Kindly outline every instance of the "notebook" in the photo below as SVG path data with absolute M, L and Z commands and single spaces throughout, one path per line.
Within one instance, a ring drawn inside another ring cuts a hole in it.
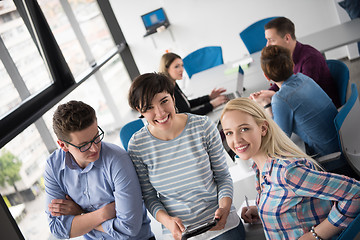
M 236 87 L 236 91 L 231 93 L 227 94 L 226 95 L 229 100 L 239 97 L 241 97 L 243 93 L 244 89 L 243 85 L 244 79 L 244 72 L 241 66 L 239 64 L 238 71 Z

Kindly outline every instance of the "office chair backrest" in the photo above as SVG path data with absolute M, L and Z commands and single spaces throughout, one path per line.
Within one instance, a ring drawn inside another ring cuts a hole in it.
M 360 176 L 360 129 L 359 125 L 360 117 L 360 107 L 358 94 L 357 87 L 354 82 L 351 86 L 351 95 L 347 102 L 343 106 L 335 118 L 334 121 L 337 132 L 338 130 L 339 141 L 341 145 L 342 152 L 348 161 L 350 165 L 355 171 Z
M 132 121 L 123 126 L 120 131 L 120 139 L 123 146 L 126 151 L 127 151 L 128 147 L 128 143 L 133 134 L 139 130 L 144 126 L 142 119 L 139 119 Z
M 190 79 L 193 74 L 194 74 L 213 67 L 223 64 L 223 60 L 222 49 L 220 46 L 209 46 L 207 47 L 201 48 L 187 55 L 183 60 L 184 67 Z
M 339 96 L 341 106 L 345 104 L 348 85 L 349 79 L 349 70 L 346 64 L 341 61 L 337 60 L 326 60 L 326 62 L 328 66 L 333 79 L 335 81 Z
M 250 54 L 254 53 L 255 52 L 261 51 L 266 45 L 267 40 L 265 38 L 265 31 L 264 26 L 271 20 L 278 17 L 270 17 L 258 21 L 252 24 L 245 29 L 239 34 L 246 47 Z
M 339 240 L 356 240 L 360 239 L 360 214 L 358 214 L 358 216 L 350 223 L 346 229 L 344 229 L 340 236 L 336 239 Z

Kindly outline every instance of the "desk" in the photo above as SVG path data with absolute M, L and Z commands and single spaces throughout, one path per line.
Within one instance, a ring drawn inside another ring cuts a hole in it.
M 233 181 L 234 186 L 233 205 L 237 208 L 235 209 L 240 210 L 240 208 L 245 199 L 245 195 L 247 196 L 249 200 L 254 200 L 256 197 L 257 193 L 255 187 L 256 187 L 255 182 L 255 174 L 253 170 L 254 169 L 247 169 L 240 165 L 236 164 L 237 165 L 231 166 L 229 167 L 229 171 Z M 243 161 L 245 160 L 240 160 Z
M 310 45 L 315 48 L 322 53 L 326 51 L 330 50 L 352 43 L 360 41 L 360 18 L 357 18 L 350 21 L 331 27 L 309 35 L 302 37 L 298 39 L 301 43 Z
M 243 59 L 240 60 L 220 65 L 200 72 L 193 75 L 190 81 L 189 87 L 183 90 L 189 98 L 199 97 L 210 93 L 213 88 L 224 87 L 229 93 L 235 91 L 236 87 L 237 72 L 238 66 L 236 63 L 241 63 Z M 270 86 L 262 71 L 260 61 L 261 52 L 257 52 L 251 55 L 252 61 L 249 65 L 249 67 L 244 69 L 244 86 L 246 90 L 243 93 L 243 97 L 248 97 L 251 93 L 266 89 Z M 217 123 L 220 118 L 223 106 L 221 106 L 206 115 L 214 122 Z M 305 153 L 305 147 L 304 143 L 300 138 L 300 137 L 293 133 L 291 137 L 294 143 L 300 147 Z M 229 159 L 226 160 L 229 164 Z
M 245 199 L 245 195 L 251 200 L 255 200 L 257 193 L 255 187 L 255 174 L 253 170 L 245 167 L 245 163 L 241 165 L 235 165 L 230 167 L 229 170 L 233 180 L 233 185 L 234 189 L 233 196 L 233 204 L 236 208 L 239 216 L 241 216 L 241 210 Z M 262 224 L 257 224 L 251 225 L 243 222 L 245 228 L 246 234 L 246 240 L 266 240 L 263 229 Z
M 228 93 L 235 92 L 236 88 L 236 82 L 238 71 L 238 66 L 237 64 L 241 62 L 241 58 L 240 60 L 220 65 L 203 71 L 195 74 L 192 77 L 189 81 L 189 86 L 185 89 L 183 89 L 184 93 L 190 98 L 193 98 L 205 95 L 210 93 L 213 88 L 217 88 L 222 87 L 226 89 Z M 269 83 L 266 79 L 261 69 L 260 62 L 260 57 L 261 53 L 259 52 L 250 55 L 253 60 L 249 65 L 249 67 L 244 69 L 244 84 L 245 90 L 243 94 L 244 97 L 248 97 L 251 93 L 265 89 L 269 89 Z M 218 107 L 207 115 L 215 122 L 219 119 L 221 112 L 222 107 Z
M 189 86 L 183 90 L 188 97 L 195 97 L 204 95 L 210 93 L 213 88 L 218 87 L 223 87 L 227 89 L 227 92 L 232 92 L 236 90 L 236 80 L 238 72 L 238 67 L 237 63 L 241 62 L 241 58 L 240 60 L 228 63 L 222 64 L 217 66 L 200 72 L 193 75 L 189 82 Z M 269 88 L 269 84 L 262 72 L 260 64 L 260 52 L 250 55 L 253 61 L 250 63 L 248 68 L 244 68 L 244 87 L 247 89 L 244 92 L 244 96 L 249 96 L 253 92 L 260 90 Z

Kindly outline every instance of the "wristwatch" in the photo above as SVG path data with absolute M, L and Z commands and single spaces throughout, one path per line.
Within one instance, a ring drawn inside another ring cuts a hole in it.
M 269 103 L 265 105 L 264 108 L 265 109 L 269 108 L 270 106 L 271 108 L 271 103 Z

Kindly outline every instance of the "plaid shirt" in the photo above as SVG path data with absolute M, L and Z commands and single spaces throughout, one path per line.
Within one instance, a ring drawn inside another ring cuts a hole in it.
M 263 224 L 265 234 L 268 239 L 297 239 L 310 230 L 311 226 L 317 225 L 327 218 L 335 227 L 347 227 L 350 222 L 360 213 L 360 182 L 348 177 L 331 173 L 316 171 L 313 164 L 309 160 L 296 158 L 292 159 L 276 159 L 274 158 L 267 161 L 261 174 L 261 178 L 264 180 L 260 188 L 259 181 L 260 171 L 254 163 L 253 168 L 256 173 L 256 189 L 258 193 L 256 201 L 260 218 Z

